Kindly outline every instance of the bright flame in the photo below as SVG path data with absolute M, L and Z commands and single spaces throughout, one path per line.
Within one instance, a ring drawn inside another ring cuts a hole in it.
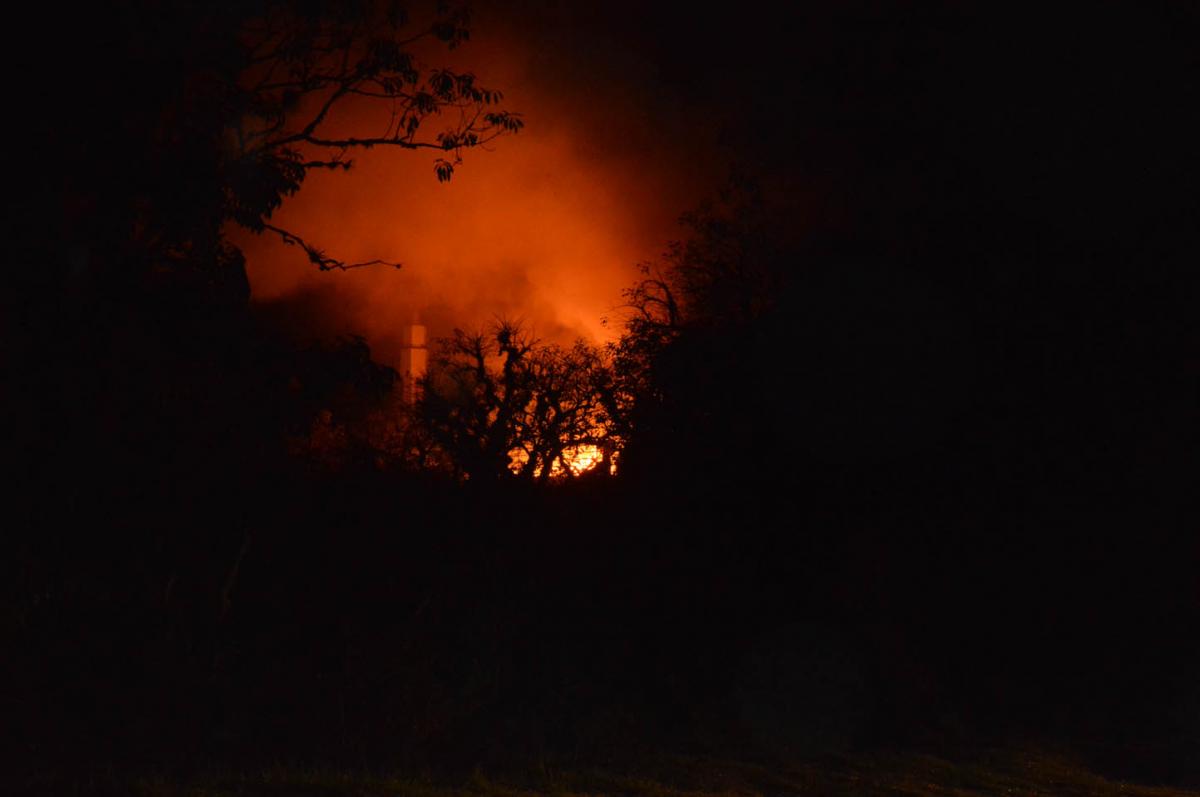
M 593 444 L 585 444 L 569 447 L 564 450 L 561 459 L 555 459 L 550 468 L 550 479 L 561 480 L 568 476 L 575 477 L 604 466 L 607 461 L 608 475 L 616 475 L 618 453 L 612 452 L 606 457 L 601 447 Z M 523 449 L 519 448 L 510 452 L 510 471 L 519 474 L 529 459 L 529 453 Z M 540 478 L 542 474 L 542 466 L 534 470 L 534 478 Z M 567 462 L 567 470 L 563 468 L 562 460 Z
M 563 458 L 567 461 L 572 476 L 578 476 L 585 472 L 602 465 L 605 461 L 604 453 L 597 445 L 588 444 L 571 448 L 564 452 Z M 556 461 L 551 470 L 551 477 L 560 476 L 562 470 L 561 463 Z M 608 464 L 609 474 L 615 474 L 616 470 L 615 454 L 609 458 Z

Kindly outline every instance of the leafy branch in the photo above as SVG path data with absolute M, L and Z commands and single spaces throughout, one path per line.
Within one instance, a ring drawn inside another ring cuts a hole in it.
M 234 142 L 225 155 L 225 216 L 252 232 L 273 231 L 289 244 L 299 246 L 320 270 L 344 270 L 371 265 L 399 265 L 382 260 L 351 264 L 330 256 L 295 233 L 267 223 L 286 197 L 297 192 L 311 169 L 349 170 L 353 163 L 347 153 L 379 147 L 436 152 L 434 172 L 438 182 L 448 182 L 467 151 L 520 131 L 525 123 L 520 115 L 500 108 L 502 92 L 480 85 L 474 74 L 424 66 L 413 52 L 425 42 L 453 49 L 469 39 L 467 10 L 441 7 L 430 24 L 410 33 L 408 16 L 390 3 L 350 12 L 337 11 L 317 13 L 284 2 L 244 26 L 240 38 L 246 66 L 230 92 L 229 141 Z M 382 132 L 346 134 L 337 124 L 339 112 L 352 105 L 357 110 L 374 107 L 385 122 Z M 446 124 L 433 134 L 428 129 L 434 116 Z

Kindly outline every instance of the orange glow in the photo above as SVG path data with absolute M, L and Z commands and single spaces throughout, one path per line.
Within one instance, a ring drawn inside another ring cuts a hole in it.
M 470 44 L 457 50 L 422 53 L 427 64 L 474 70 L 481 84 L 504 91 L 503 107 L 524 114 L 526 129 L 491 144 L 492 151 L 468 150 L 449 184 L 436 182 L 432 154 L 378 149 L 353 153 L 354 167 L 348 172 L 311 171 L 300 192 L 286 202 L 272 220 L 346 262 L 379 258 L 404 263 L 403 269 L 369 268 L 343 273 L 319 273 L 306 262 L 302 253 L 274 238 L 233 231 L 230 236 L 244 249 L 254 301 L 278 304 L 296 331 L 321 338 L 353 332 L 365 336 L 377 360 L 395 366 L 399 360 L 401 327 L 419 318 L 433 338 L 449 335 L 454 328 L 477 328 L 500 316 L 520 321 L 542 341 L 567 343 L 579 336 L 594 343 L 610 339 L 619 331 L 602 324 L 621 300 L 621 290 L 636 278 L 636 264 L 656 257 L 677 233 L 676 216 L 715 182 L 678 143 L 673 143 L 650 112 L 657 100 L 613 76 L 581 93 L 554 65 L 572 54 L 548 51 L 533 33 L 491 11 L 494 16 L 476 15 Z M 371 132 L 388 122 L 352 105 L 331 116 L 331 126 Z
M 604 463 L 604 454 L 598 446 L 592 445 L 583 445 L 567 451 L 564 455 L 568 462 L 572 476 L 576 476 L 600 466 Z M 610 475 L 617 472 L 616 453 L 608 458 L 608 467 Z M 552 476 L 556 475 L 555 470 L 561 470 L 561 466 L 556 463 L 552 470 Z
M 605 464 L 606 459 L 601 447 L 590 444 L 569 447 L 563 453 L 571 477 L 577 477 Z M 517 448 L 510 453 L 510 470 L 514 473 L 519 473 L 530 457 L 525 450 Z M 562 480 L 567 474 L 562 464 L 558 459 L 551 465 L 550 478 L 556 480 Z M 607 457 L 607 466 L 609 475 L 616 475 L 618 453 L 614 452 Z M 539 467 L 533 474 L 535 478 L 540 478 L 543 470 Z

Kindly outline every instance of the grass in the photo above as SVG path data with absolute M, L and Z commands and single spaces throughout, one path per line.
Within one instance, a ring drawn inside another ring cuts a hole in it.
M 1200 791 L 1126 783 L 1101 777 L 1074 760 L 1046 754 L 994 751 L 955 761 L 930 755 L 898 754 L 836 757 L 791 765 L 681 758 L 665 759 L 632 773 L 606 770 L 544 771 L 517 780 L 494 780 L 479 772 L 454 782 L 396 776 L 283 767 L 243 773 L 215 773 L 180 783 L 161 777 L 146 777 L 123 783 L 75 784 L 69 789 L 55 788 L 53 783 L 27 784 L 30 793 L 129 794 L 138 797 L 671 797 L 775 797 L 830 796 L 993 797 L 997 795 L 1072 797 L 1118 795 L 1125 797 L 1200 797 Z

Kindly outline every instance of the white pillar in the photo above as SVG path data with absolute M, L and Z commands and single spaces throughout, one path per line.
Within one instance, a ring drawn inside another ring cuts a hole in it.
M 413 404 L 419 397 L 419 382 L 426 374 L 428 362 L 428 354 L 426 330 L 425 326 L 420 324 L 411 324 L 403 329 L 400 354 L 401 398 L 407 404 Z

